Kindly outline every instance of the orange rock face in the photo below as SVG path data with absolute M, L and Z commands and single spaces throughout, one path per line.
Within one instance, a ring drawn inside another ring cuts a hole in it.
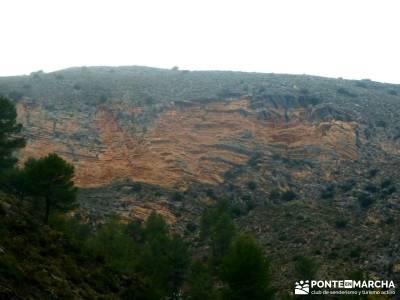
M 20 153 L 23 159 L 32 156 L 38 157 L 51 152 L 56 152 L 76 165 L 76 183 L 83 187 L 93 187 L 105 185 L 122 178 L 169 187 L 178 187 L 183 189 L 191 182 L 217 184 L 223 181 L 223 173 L 229 170 L 232 166 L 245 164 L 254 152 L 277 153 L 294 159 L 309 158 L 317 159 L 322 163 L 332 161 L 332 157 L 352 160 L 357 158 L 356 139 L 357 122 L 331 120 L 325 121 L 313 121 L 313 108 L 295 108 L 287 112 L 282 108 L 270 108 L 268 112 L 273 118 L 262 119 L 252 107 L 247 99 L 240 99 L 228 102 L 215 102 L 184 107 L 173 106 L 160 114 L 145 132 L 136 131 L 134 126 L 126 124 L 140 113 L 141 108 L 122 104 L 98 107 L 93 115 L 78 111 L 73 113 L 50 111 L 38 106 L 22 102 L 18 103 L 18 114 L 20 121 L 25 125 L 29 145 Z M 124 114 L 124 118 L 120 118 L 119 114 Z

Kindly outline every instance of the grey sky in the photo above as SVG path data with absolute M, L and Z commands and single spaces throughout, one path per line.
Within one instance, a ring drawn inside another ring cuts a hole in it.
M 305 74 L 361 79 L 366 78 L 387 82 L 400 83 L 400 44 L 399 40 L 400 18 L 400 1 L 396 0 L 250 0 L 237 1 L 211 0 L 145 0 L 141 1 L 125 0 L 56 0 L 2 0 L 0 4 L 2 15 L 0 19 L 0 34 L 2 42 L 0 57 L 0 75 L 27 74 L 41 69 L 47 72 L 72 66 L 111 65 L 143 65 L 170 68 L 176 65 L 183 69 L 199 70 L 213 69 Z

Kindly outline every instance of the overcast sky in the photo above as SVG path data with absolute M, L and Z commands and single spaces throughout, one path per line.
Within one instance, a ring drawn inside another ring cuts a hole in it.
M 384 82 L 400 83 L 400 0 L 264 0 L 257 1 L 247 0 L 240 1 L 230 0 L 144 0 L 140 1 L 128 0 L 0 0 L 0 37 L 1 41 L 0 60 L 0 75 L 28 74 L 33 71 L 42 70 L 48 72 L 73 66 L 112 65 L 143 65 L 166 68 L 170 68 L 176 65 L 183 69 L 200 70 L 209 69 L 308 74 L 359 79 L 366 78 Z

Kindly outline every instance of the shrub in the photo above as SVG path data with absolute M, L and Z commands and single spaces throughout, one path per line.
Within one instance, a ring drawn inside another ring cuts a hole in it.
M 243 201 L 248 202 L 252 200 L 252 198 L 251 194 L 244 194 L 241 198 Z
M 342 87 L 340 88 L 338 88 L 337 91 L 339 94 L 350 97 L 356 97 L 357 95 L 352 93 L 346 89 Z
M 231 209 L 232 213 L 234 217 L 239 217 L 245 214 L 244 209 L 243 210 L 242 206 L 235 204 L 237 205 L 233 205 Z
M 385 219 L 385 223 L 388 225 L 393 225 L 395 221 L 394 217 L 392 216 L 390 216 Z
M 195 223 L 191 222 L 189 222 L 186 226 L 187 231 L 191 233 L 195 232 L 197 229 L 197 225 Z
M 291 201 L 297 198 L 297 194 L 293 191 L 291 190 L 286 191 L 282 192 L 280 198 L 282 199 L 280 200 L 287 201 Z
M 359 247 L 355 247 L 357 248 L 352 249 L 349 254 L 350 257 L 353 258 L 359 258 L 361 255 L 361 248 Z
M 379 190 L 377 186 L 371 183 L 368 183 L 364 188 L 364 190 L 370 193 L 377 193 Z
M 371 194 L 364 192 L 360 192 L 358 196 L 358 200 L 361 206 L 365 208 L 366 208 L 372 205 L 374 201 L 374 200 Z
M 246 209 L 247 213 L 249 212 L 256 207 L 256 205 L 255 201 L 249 200 L 251 201 L 247 201 L 246 204 Z
M 209 188 L 206 190 L 206 193 L 207 197 L 212 198 L 214 199 L 215 197 L 215 193 L 213 189 Z
M 273 200 L 277 200 L 281 198 L 280 197 L 281 194 L 279 189 L 273 189 L 270 194 L 270 198 Z
M 339 256 L 339 254 L 335 251 L 333 251 L 328 254 L 328 259 L 334 260 L 338 258 Z
M 333 185 L 330 185 L 328 186 L 322 191 L 321 196 L 322 199 L 330 199 L 334 198 L 335 194 L 335 190 Z
M 335 220 L 335 227 L 338 229 L 342 229 L 346 227 L 348 222 L 348 220 L 344 218 L 339 218 Z
M 178 191 L 176 191 L 172 194 L 171 199 L 173 201 L 179 202 L 181 201 L 185 198 L 184 197 L 182 193 Z
M 255 190 L 257 187 L 257 183 L 254 181 L 250 181 L 247 183 L 247 187 L 251 190 Z
M 301 256 L 296 259 L 295 267 L 295 271 L 296 273 L 299 278 L 309 280 L 314 278 L 317 272 L 318 268 L 318 267 L 314 261 L 310 258 L 302 256 Z
M 390 186 L 390 187 L 383 189 L 382 192 L 383 195 L 386 196 L 393 194 L 397 190 L 395 186 Z
M 379 170 L 374 168 L 374 169 L 369 170 L 368 172 L 368 176 L 369 178 L 373 178 L 374 177 L 378 174 Z
M 351 190 L 354 186 L 356 184 L 355 180 L 351 179 L 348 180 L 344 182 L 340 185 L 340 189 L 344 192 L 347 192 Z
M 136 192 L 140 192 L 142 189 L 142 184 L 139 182 L 135 182 L 137 183 L 134 183 L 132 187 L 132 191 Z
M 297 194 L 294 191 L 290 190 L 283 191 L 278 189 L 273 189 L 270 194 L 270 199 L 275 200 L 287 201 L 291 201 L 297 198 Z
M 388 187 L 392 185 L 392 180 L 390 179 L 385 179 L 385 180 L 381 182 L 381 188 L 383 189 Z

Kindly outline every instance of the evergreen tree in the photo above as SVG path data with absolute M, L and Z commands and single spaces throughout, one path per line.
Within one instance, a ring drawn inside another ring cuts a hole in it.
M 189 256 L 187 247 L 182 238 L 176 235 L 170 237 L 167 225 L 162 217 L 156 213 L 152 213 L 146 222 L 144 228 L 144 232 L 145 242 L 143 248 L 139 269 L 146 279 L 159 299 L 167 297 L 170 299 L 180 299 L 181 289 L 186 273 L 187 268 L 189 261 Z
M 213 227 L 211 231 L 211 245 L 213 261 L 217 266 L 221 261 L 221 260 L 226 254 L 229 248 L 230 244 L 234 237 L 236 233 L 235 226 L 232 219 L 228 213 L 224 213 L 218 218 L 216 223 Z
M 203 213 L 200 220 L 200 236 L 202 240 L 206 240 L 210 237 L 212 230 L 212 229 L 219 219 L 221 215 L 225 214 L 226 213 L 230 215 L 229 203 L 225 200 L 223 200 L 214 205 L 206 208 Z
M 25 170 L 28 194 L 38 199 L 43 199 L 45 207 L 44 222 L 48 223 L 49 216 L 51 209 L 66 210 L 72 208 L 76 199 L 76 189 L 72 180 L 74 175 L 74 167 L 55 154 L 49 154 L 48 156 L 38 159 L 29 159 L 25 165 Z
M 27 187 L 27 180 L 25 170 L 16 167 L 12 167 L 0 173 L 0 189 L 6 192 L 14 195 L 22 201 L 28 194 Z
M 270 277 L 269 264 L 263 254 L 261 247 L 251 237 L 245 236 L 238 236 L 232 243 L 226 256 L 223 260 L 221 270 L 221 279 L 227 285 L 223 292 L 223 298 L 231 300 L 264 300 L 271 299 L 273 295 L 273 289 L 269 287 L 270 281 Z
M 99 229 L 89 242 L 89 248 L 92 254 L 98 257 L 102 257 L 111 269 L 123 273 L 133 273 L 136 265 L 137 248 L 135 242 L 129 235 L 124 224 L 120 223 L 119 219 L 112 217 Z
M 193 300 L 213 300 L 217 299 L 216 292 L 214 286 L 214 280 L 209 269 L 202 263 L 197 261 L 191 266 L 188 281 L 188 285 L 189 287 L 186 293 L 188 299 Z
M 218 266 L 220 263 L 222 258 L 226 253 L 232 240 L 236 233 L 235 226 L 232 219 L 232 215 L 228 201 L 220 201 L 215 205 L 207 208 L 203 213 L 200 222 L 200 239 L 210 243 L 212 254 L 211 252 L 213 263 Z
M 187 271 L 189 264 L 190 259 L 187 246 L 181 237 L 177 235 L 175 235 L 170 239 L 167 253 L 169 269 L 168 279 L 168 294 L 172 300 L 177 300 L 181 299 L 181 295 L 182 293 L 181 289 L 186 276 Z
M 161 215 L 154 212 L 153 211 L 147 219 L 144 225 L 144 235 L 146 240 L 150 240 L 154 239 L 158 237 L 166 237 L 168 233 L 168 227 L 164 219 Z
M 168 262 L 166 254 L 166 250 L 168 246 L 168 228 L 166 223 L 162 216 L 154 212 L 147 218 L 147 219 L 144 225 L 143 232 L 144 246 L 143 244 L 138 268 L 140 273 L 144 276 L 145 280 L 150 286 L 154 293 L 156 299 L 162 299 L 166 297 L 168 293 Z
M 16 120 L 17 114 L 16 109 L 14 104 L 7 99 L 0 96 L 0 171 L 13 167 L 17 161 L 17 160 L 13 155 L 15 151 L 25 146 L 25 140 L 19 136 L 22 126 L 18 124 Z

